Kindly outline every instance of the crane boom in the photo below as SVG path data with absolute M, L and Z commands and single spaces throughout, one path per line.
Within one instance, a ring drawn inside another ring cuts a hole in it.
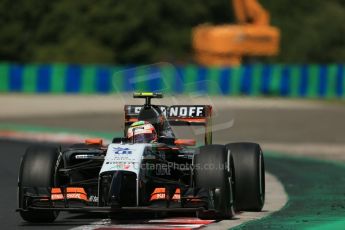
M 244 24 L 263 25 L 269 25 L 270 19 L 269 13 L 255 0 L 232 0 L 232 3 L 237 22 L 240 24 Z

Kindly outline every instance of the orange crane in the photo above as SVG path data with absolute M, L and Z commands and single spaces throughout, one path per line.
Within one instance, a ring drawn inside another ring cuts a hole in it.
M 198 63 L 208 66 L 229 66 L 241 64 L 243 56 L 254 57 L 273 56 L 278 54 L 280 41 L 280 33 L 279 29 L 270 25 L 270 15 L 260 4 L 257 0 L 232 0 L 232 4 L 233 6 L 237 24 L 229 24 L 214 26 L 206 24 L 199 25 L 193 29 L 192 34 L 193 39 L 192 44 L 195 51 L 195 58 Z

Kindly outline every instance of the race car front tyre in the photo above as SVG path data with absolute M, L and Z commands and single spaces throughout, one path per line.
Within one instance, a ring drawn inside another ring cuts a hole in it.
M 213 213 L 208 211 L 199 213 L 199 218 L 207 218 L 228 219 L 234 216 L 232 184 L 231 160 L 231 156 L 227 154 L 225 147 L 222 145 L 207 145 L 199 148 L 199 153 L 195 155 L 193 160 L 195 188 L 206 191 L 209 195 L 208 210 L 216 210 Z
M 234 165 L 235 197 L 235 211 L 261 211 L 263 207 L 265 199 L 265 177 L 264 160 L 262 151 L 260 145 L 253 143 L 231 143 L 226 145 L 227 151 L 229 151 L 232 157 Z
M 31 210 L 27 209 L 30 204 L 30 200 L 26 197 L 24 197 L 24 188 L 35 188 L 41 187 L 47 188 L 56 186 L 58 182 L 57 181 L 56 172 L 59 166 L 59 162 L 61 163 L 58 149 L 53 147 L 37 145 L 35 145 L 28 148 L 25 154 L 22 159 L 20 167 L 18 182 L 18 198 L 19 208 L 21 208 L 20 215 L 25 221 L 38 223 L 41 222 L 52 222 L 56 219 L 58 215 L 58 211 L 43 211 Z

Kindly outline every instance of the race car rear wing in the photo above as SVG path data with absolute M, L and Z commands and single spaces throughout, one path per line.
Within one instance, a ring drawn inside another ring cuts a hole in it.
M 162 105 L 158 106 L 164 115 L 171 126 L 205 126 L 205 144 L 211 144 L 212 142 L 211 118 L 212 116 L 212 106 L 208 105 L 177 105 L 169 106 Z M 136 121 L 138 121 L 138 116 L 143 105 L 124 105 L 125 115 L 125 124 L 126 128 L 131 124 Z

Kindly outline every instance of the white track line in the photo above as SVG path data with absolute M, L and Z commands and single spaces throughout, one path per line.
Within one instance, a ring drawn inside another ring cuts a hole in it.
M 185 217 L 181 218 L 168 218 L 156 220 L 142 220 L 142 223 L 138 223 L 138 220 L 132 220 L 136 223 L 132 223 L 129 220 L 127 224 L 120 221 L 118 224 L 116 220 L 111 221 L 110 219 L 104 219 L 100 221 L 93 222 L 88 225 L 85 225 L 73 228 L 70 230 L 93 230 L 101 228 L 112 229 L 180 229 L 178 228 L 187 229 L 196 229 L 201 227 L 214 221 L 212 220 L 208 221 L 202 220 L 197 219 L 199 218 L 188 218 Z

